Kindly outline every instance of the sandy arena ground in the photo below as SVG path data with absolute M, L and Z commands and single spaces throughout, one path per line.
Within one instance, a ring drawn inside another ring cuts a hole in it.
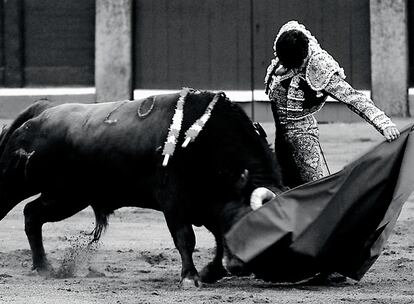
M 19 204 L 0 223 L 0 303 L 193 303 L 400 303 L 414 303 L 414 196 L 406 204 L 394 231 L 381 256 L 364 278 L 359 282 L 351 280 L 341 283 L 319 286 L 270 284 L 253 278 L 227 278 L 213 285 L 205 285 L 202 289 L 184 290 L 179 288 L 180 259 L 168 231 L 162 214 L 150 210 L 125 208 L 118 211 L 111 217 L 109 228 L 97 248 L 85 249 L 87 238 L 84 233 L 93 230 L 94 217 L 91 210 L 87 209 L 62 222 L 46 224 L 43 231 L 46 251 L 53 265 L 62 275 L 62 279 L 44 279 L 31 270 L 31 255 L 24 231 L 22 211 L 24 203 Z M 370 126 L 364 123 L 321 125 L 321 141 L 332 172 L 337 171 L 383 138 Z M 196 228 L 197 246 L 194 256 L 199 271 L 212 258 L 214 250 L 213 237 L 203 228 Z M 269 142 L 273 140 L 273 124 L 264 124 L 269 136 Z M 406 125 L 408 120 L 397 121 L 400 127 Z

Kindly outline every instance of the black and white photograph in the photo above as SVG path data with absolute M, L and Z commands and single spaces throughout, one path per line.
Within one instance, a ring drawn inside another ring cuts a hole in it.
M 414 0 L 0 0 L 0 304 L 163 304 L 178 303 L 207 304 L 300 303 L 309 304 L 339 303 L 414 304 Z

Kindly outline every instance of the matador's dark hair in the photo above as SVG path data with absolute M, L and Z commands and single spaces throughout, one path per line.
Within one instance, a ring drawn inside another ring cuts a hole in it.
M 282 33 L 276 43 L 276 52 L 278 57 L 280 61 L 284 67 L 290 69 L 294 68 L 298 68 L 302 65 L 304 60 L 307 56 L 309 47 L 308 46 L 309 40 L 303 32 L 296 30 L 290 30 Z

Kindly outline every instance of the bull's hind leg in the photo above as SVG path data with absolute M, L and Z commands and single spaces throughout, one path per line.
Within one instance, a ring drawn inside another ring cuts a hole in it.
M 56 222 L 67 218 L 75 214 L 85 208 L 87 204 L 72 203 L 66 202 L 56 202 L 55 200 L 45 199 L 42 195 L 40 197 L 29 203 L 24 207 L 25 225 L 25 230 L 32 253 L 33 265 L 33 269 L 37 270 L 39 274 L 47 276 L 51 274 L 53 270 L 47 259 L 43 245 L 42 232 L 42 227 L 45 222 Z

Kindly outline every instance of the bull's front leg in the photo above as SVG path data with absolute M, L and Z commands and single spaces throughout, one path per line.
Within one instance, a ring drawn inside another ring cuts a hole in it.
M 228 273 L 224 267 L 222 263 L 223 258 L 224 254 L 224 247 L 221 235 L 215 233 L 216 248 L 216 252 L 213 260 L 210 262 L 201 270 L 200 275 L 203 282 L 208 283 L 214 283 L 228 275 Z
M 169 229 L 174 241 L 175 245 L 179 252 L 181 257 L 182 262 L 181 281 L 181 287 L 186 288 L 201 287 L 202 283 L 199 275 L 194 265 L 192 255 L 194 251 L 195 245 L 195 235 L 191 224 L 187 224 L 183 221 L 179 220 L 179 217 L 165 214 L 166 219 Z
M 241 276 L 245 276 L 250 275 L 251 272 L 247 269 L 244 263 L 230 252 L 229 251 L 222 238 L 218 236 L 215 236 L 216 240 L 216 253 L 214 259 L 208 264 L 204 267 L 200 273 L 203 282 L 208 283 L 214 283 L 223 278 L 230 275 Z M 224 261 L 225 266 L 222 265 Z

